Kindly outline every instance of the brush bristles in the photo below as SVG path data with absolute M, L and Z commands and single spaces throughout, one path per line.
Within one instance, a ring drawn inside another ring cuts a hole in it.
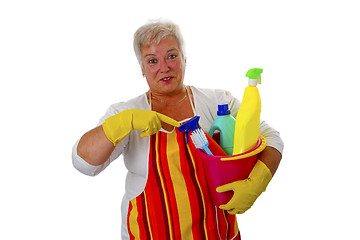
M 202 149 L 206 146 L 208 145 L 208 141 L 204 133 L 201 129 L 195 129 L 190 136 L 196 148 L 198 148 Z

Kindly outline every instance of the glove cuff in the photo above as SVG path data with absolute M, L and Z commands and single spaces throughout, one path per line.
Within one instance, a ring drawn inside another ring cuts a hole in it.
M 267 165 L 260 160 L 257 160 L 253 169 L 249 175 L 249 179 L 250 179 L 256 182 L 258 186 L 259 193 L 263 192 L 265 191 L 267 186 L 271 180 L 272 179 L 272 175 L 270 169 L 266 166 Z
M 115 146 L 121 141 L 129 134 L 132 129 L 132 115 L 128 116 L 128 110 L 124 110 L 126 111 L 121 112 L 106 119 L 105 118 L 105 122 L 102 125 L 103 130 L 106 136 L 114 145 Z

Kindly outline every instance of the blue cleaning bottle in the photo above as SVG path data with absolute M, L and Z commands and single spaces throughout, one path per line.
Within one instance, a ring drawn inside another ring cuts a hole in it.
M 218 107 L 217 116 L 212 124 L 210 129 L 209 134 L 212 138 L 215 131 L 219 131 L 220 133 L 220 140 L 219 144 L 222 149 L 224 150 L 227 155 L 232 155 L 233 153 L 234 135 L 235 127 L 235 123 L 236 121 L 234 117 L 230 115 L 230 111 L 228 107 L 228 104 L 221 104 L 223 105 L 218 105 Z

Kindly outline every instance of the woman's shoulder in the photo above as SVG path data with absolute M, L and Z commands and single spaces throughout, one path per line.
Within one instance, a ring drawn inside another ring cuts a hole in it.
M 222 89 L 201 88 L 197 87 L 191 86 L 191 89 L 193 93 L 194 97 L 216 103 L 217 104 L 226 103 L 230 101 L 232 101 L 233 97 L 230 91 Z
M 228 104 L 230 110 L 233 116 L 236 116 L 237 112 L 240 107 L 241 103 L 238 99 L 231 94 L 231 92 L 223 89 L 215 89 L 203 88 L 191 87 L 194 95 L 195 107 L 196 111 L 200 114 L 209 114 L 213 117 L 208 119 L 213 120 L 217 115 L 218 105 L 223 104 Z
M 109 108 L 109 109 L 113 109 L 115 111 L 120 112 L 125 110 L 134 108 L 141 109 L 147 109 L 149 105 L 148 104 L 146 96 L 146 94 L 142 94 L 138 96 L 137 96 L 126 101 L 123 101 L 111 104 Z
M 130 99 L 126 101 L 123 101 L 111 104 L 107 109 L 105 115 L 100 119 L 100 123 L 101 123 L 107 118 L 123 111 L 126 110 L 134 108 L 146 110 L 149 110 L 149 106 L 145 92 L 144 94 L 138 96 Z

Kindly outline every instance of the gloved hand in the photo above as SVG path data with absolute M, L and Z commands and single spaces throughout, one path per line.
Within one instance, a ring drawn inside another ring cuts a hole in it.
M 258 159 L 247 179 L 237 181 L 227 184 L 221 186 L 216 189 L 217 192 L 225 192 L 230 190 L 234 192 L 233 196 L 228 203 L 223 205 L 219 206 L 220 209 L 227 210 L 231 214 L 239 214 L 243 213 L 249 209 L 253 204 L 257 198 L 263 192 L 264 192 L 268 184 L 272 178 L 272 174 L 266 165 Z
M 160 130 L 162 126 L 161 121 L 177 127 L 181 126 L 178 122 L 173 119 L 162 114 L 158 113 L 154 111 L 134 109 L 130 109 L 121 112 L 106 119 L 102 126 L 106 136 L 115 146 L 129 134 L 133 130 L 145 130 L 140 133 L 140 137 L 145 137 L 154 134 Z

